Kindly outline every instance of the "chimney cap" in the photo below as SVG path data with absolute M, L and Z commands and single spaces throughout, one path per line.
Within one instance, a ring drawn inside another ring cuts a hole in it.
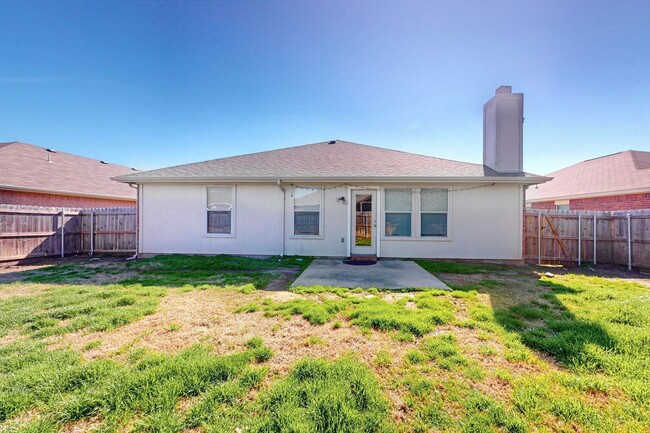
M 512 92 L 512 86 L 501 86 L 496 89 L 495 94 L 511 94 Z

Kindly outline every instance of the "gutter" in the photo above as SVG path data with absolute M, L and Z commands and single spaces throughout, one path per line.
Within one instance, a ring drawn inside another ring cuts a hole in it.
M 310 183 L 315 184 L 325 182 L 351 183 L 355 182 L 373 184 L 398 183 L 485 183 L 483 182 L 510 184 L 523 184 L 530 185 L 543 183 L 552 180 L 552 178 L 543 176 L 501 176 L 479 177 L 367 177 L 342 177 L 318 177 L 284 178 L 283 182 Z M 277 177 L 237 177 L 233 176 L 215 177 L 161 177 L 151 178 L 139 177 L 119 176 L 110 179 L 120 182 L 141 184 L 148 183 L 195 183 L 218 182 L 258 183 L 260 182 L 277 183 Z

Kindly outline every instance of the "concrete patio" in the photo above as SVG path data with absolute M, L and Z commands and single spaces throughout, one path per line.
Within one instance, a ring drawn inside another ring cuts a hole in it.
M 336 287 L 359 288 L 403 289 L 410 288 L 433 288 L 451 290 L 443 282 L 423 269 L 416 262 L 401 260 L 379 260 L 376 264 L 363 266 L 344 264 L 341 259 L 316 259 L 290 286 L 312 286 L 316 285 Z

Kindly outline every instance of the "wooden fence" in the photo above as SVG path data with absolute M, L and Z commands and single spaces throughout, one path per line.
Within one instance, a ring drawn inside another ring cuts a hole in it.
M 66 254 L 95 253 L 136 253 L 136 208 L 125 208 L 69 209 L 0 205 L 0 261 L 49 256 L 62 256 Z
M 543 210 L 526 210 L 524 221 L 524 256 L 526 261 L 541 264 L 576 263 L 580 264 L 584 262 L 627 265 L 629 269 L 634 267 L 650 268 L 650 210 L 598 212 Z

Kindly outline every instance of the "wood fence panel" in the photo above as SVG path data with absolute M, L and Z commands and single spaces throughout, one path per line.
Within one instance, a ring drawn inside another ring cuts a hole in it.
M 134 208 L 97 209 L 82 210 L 3 205 L 0 205 L 0 260 L 15 260 L 34 257 L 61 256 L 61 238 L 63 234 L 64 254 L 91 253 L 91 244 L 100 243 L 94 246 L 94 252 L 105 252 L 134 253 L 136 248 L 136 216 Z
M 633 216 L 631 219 L 632 245 L 632 260 L 634 266 L 646 266 L 650 261 L 650 218 L 637 217 Z
M 550 264 L 578 262 L 578 253 L 582 262 L 594 262 L 594 215 L 596 215 L 595 239 L 596 247 L 596 262 L 627 265 L 630 252 L 633 266 L 650 268 L 650 211 L 606 212 L 548 211 L 526 210 L 524 217 L 524 257 L 526 261 Z M 630 230 L 628 230 L 628 213 L 630 217 Z M 538 227 L 538 219 L 541 223 Z

